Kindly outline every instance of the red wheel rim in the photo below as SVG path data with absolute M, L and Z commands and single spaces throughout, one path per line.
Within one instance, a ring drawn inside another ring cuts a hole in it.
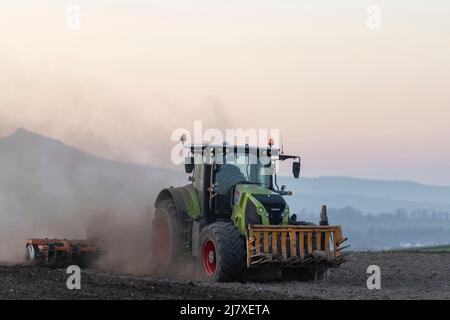
M 202 255 L 203 259 L 202 259 L 205 272 L 209 275 L 211 275 L 215 274 L 216 268 L 216 253 L 215 246 L 213 242 L 209 240 L 208 240 L 204 242 L 203 246 Z
M 171 230 L 168 222 L 166 218 L 161 218 L 156 220 L 153 226 L 153 251 L 156 257 L 158 264 L 163 267 L 167 267 L 169 263 L 170 259 L 171 241 Z

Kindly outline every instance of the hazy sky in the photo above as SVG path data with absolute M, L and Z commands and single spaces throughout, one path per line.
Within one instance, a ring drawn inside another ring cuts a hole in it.
M 0 4 L 0 136 L 9 134 L 19 126 L 59 139 L 92 153 L 109 158 L 147 164 L 163 165 L 169 158 L 171 131 L 180 127 L 191 128 L 194 120 L 205 120 L 208 127 L 229 128 L 281 128 L 286 151 L 302 154 L 305 176 L 340 175 L 374 178 L 415 180 L 420 182 L 450 185 L 450 4 L 449 0 L 419 1 L 333 1 L 253 0 L 201 1 L 169 0 L 73 1 L 2 0 Z M 367 6 L 376 4 L 381 10 L 381 30 L 372 30 L 367 27 Z M 77 4 L 81 10 L 80 30 L 72 30 L 67 27 L 67 6 Z

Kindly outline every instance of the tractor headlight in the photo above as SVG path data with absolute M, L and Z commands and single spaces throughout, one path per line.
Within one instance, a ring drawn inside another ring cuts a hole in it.
M 257 211 L 258 211 L 259 214 L 263 214 L 265 210 L 263 207 L 258 207 Z

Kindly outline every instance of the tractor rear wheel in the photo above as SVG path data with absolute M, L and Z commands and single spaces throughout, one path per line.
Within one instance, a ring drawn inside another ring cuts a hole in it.
M 177 212 L 174 201 L 172 200 L 164 200 L 157 208 L 152 224 L 152 254 L 155 270 L 160 273 L 168 274 L 172 273 L 179 263 L 184 254 L 183 250 L 184 228 L 184 219 L 182 214 Z
M 199 265 L 201 278 L 206 281 L 229 282 L 235 280 L 245 268 L 246 262 L 246 253 L 245 242 L 243 238 L 231 222 L 217 222 L 207 226 L 201 231 L 199 239 Z

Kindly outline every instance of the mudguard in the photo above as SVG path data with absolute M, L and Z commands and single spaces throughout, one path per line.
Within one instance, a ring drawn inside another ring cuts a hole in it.
M 200 206 L 196 190 L 191 183 L 187 185 L 182 187 L 172 187 L 164 189 L 160 192 L 155 202 L 155 207 L 158 208 L 161 202 L 168 199 L 172 199 L 175 203 L 177 211 L 186 213 L 190 217 L 194 220 L 200 218 L 201 214 Z

